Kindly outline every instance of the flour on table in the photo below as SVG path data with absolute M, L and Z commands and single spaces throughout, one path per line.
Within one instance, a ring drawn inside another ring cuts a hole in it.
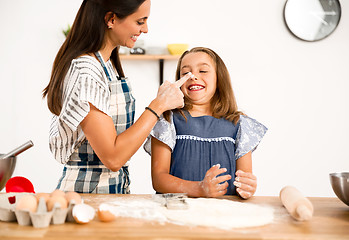
M 182 210 L 171 210 L 166 208 L 162 204 L 151 199 L 137 198 L 138 199 L 121 198 L 116 201 L 102 204 L 100 208 L 107 209 L 117 216 L 124 217 L 129 217 L 155 221 L 162 223 L 167 222 L 183 225 L 213 227 L 222 229 L 226 229 L 250 227 L 260 226 L 268 224 L 272 222 L 274 217 L 274 211 L 272 207 L 256 205 L 257 204 L 236 202 L 231 200 L 221 199 L 198 198 L 196 199 L 187 197 L 188 209 Z
M 266 225 L 273 221 L 273 209 L 270 207 L 264 207 L 249 203 L 242 203 L 229 200 L 219 199 L 212 199 L 201 198 L 197 199 L 187 199 L 189 206 L 189 210 L 168 210 L 163 212 L 169 220 L 175 223 L 195 226 L 196 225 L 200 226 L 213 227 L 225 229 L 249 227 Z
M 138 198 L 131 198 L 133 199 L 125 198 L 118 198 L 118 200 L 114 202 L 104 203 L 99 206 L 99 210 L 107 210 L 112 212 L 115 216 L 124 217 L 138 218 L 140 219 L 157 221 L 161 223 L 168 221 L 166 217 L 162 212 L 162 208 L 165 208 L 161 204 L 150 199 Z

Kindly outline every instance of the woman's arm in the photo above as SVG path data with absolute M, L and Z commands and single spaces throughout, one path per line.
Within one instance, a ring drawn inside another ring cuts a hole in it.
M 218 165 L 214 166 L 207 171 L 205 178 L 201 181 L 189 181 L 181 179 L 170 174 L 171 155 L 171 151 L 169 147 L 155 138 L 152 138 L 151 145 L 152 159 L 152 163 L 151 168 L 153 188 L 158 192 L 165 193 L 187 193 L 191 197 L 216 197 L 221 196 L 225 194 L 227 190 L 228 183 L 219 184 L 230 179 L 231 177 L 230 175 L 226 175 L 218 177 L 215 176 L 223 173 L 228 170 L 224 168 L 220 169 Z
M 151 111 L 145 110 L 135 123 L 121 134 L 117 135 L 112 119 L 107 115 L 99 110 L 90 103 L 90 111 L 80 124 L 81 127 L 88 141 L 99 158 L 106 167 L 113 171 L 118 171 L 134 154 L 141 146 L 158 119 Z M 183 94 L 179 88 L 187 80 L 192 77 L 191 74 L 187 74 L 179 80 L 173 83 L 166 82 L 160 86 L 157 96 L 148 106 L 160 116 L 164 111 L 184 106 Z
M 109 116 L 99 110 L 90 103 L 90 111 L 83 121 L 80 124 L 85 135 L 91 146 L 99 158 L 106 167 L 113 171 L 118 171 L 132 156 L 141 146 L 155 124 L 157 120 L 157 117 L 149 111 L 144 111 L 137 121 L 129 128 L 120 134 L 117 135 L 113 121 Z
M 234 183 L 234 184 L 237 188 L 237 192 L 242 198 L 247 199 L 251 197 L 255 193 L 257 186 L 257 178 L 252 173 L 252 156 L 251 152 L 249 152 L 243 156 L 236 161 L 237 167 L 236 177 Z

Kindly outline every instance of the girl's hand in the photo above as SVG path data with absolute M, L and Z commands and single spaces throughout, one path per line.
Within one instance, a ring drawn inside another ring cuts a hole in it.
M 247 199 L 253 196 L 256 190 L 257 186 L 257 180 L 256 176 L 251 173 L 245 172 L 241 171 L 243 170 L 238 170 L 236 173 L 236 177 L 234 183 L 234 184 L 236 187 L 237 192 L 242 198 Z
M 219 175 L 227 171 L 227 169 L 225 168 L 220 168 L 220 164 L 218 164 L 213 166 L 206 172 L 205 177 L 200 183 L 200 186 L 202 190 L 202 195 L 205 197 L 217 197 L 222 196 L 227 192 L 228 182 L 226 182 L 226 181 L 231 179 L 231 175 L 225 175 L 217 177 Z
M 193 74 L 189 72 L 187 74 L 177 81 L 173 83 L 166 81 L 160 86 L 156 97 L 162 105 L 163 107 L 163 111 L 171 110 L 177 108 L 182 108 L 184 105 L 184 96 L 180 88 L 187 80 L 193 77 Z

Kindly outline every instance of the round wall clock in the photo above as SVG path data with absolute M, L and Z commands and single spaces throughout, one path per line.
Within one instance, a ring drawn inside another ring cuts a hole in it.
M 287 26 L 291 33 L 295 35 L 299 39 L 307 41 L 315 41 L 320 40 L 330 35 L 336 28 L 339 23 L 341 16 L 341 8 L 339 0 L 287 0 L 284 10 L 284 18 Z

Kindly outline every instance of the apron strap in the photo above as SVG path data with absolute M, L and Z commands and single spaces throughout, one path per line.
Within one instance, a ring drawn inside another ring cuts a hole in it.
M 111 78 L 109 72 L 101 55 L 99 51 L 95 53 L 95 54 L 100 62 L 108 79 L 111 83 L 112 79 Z

